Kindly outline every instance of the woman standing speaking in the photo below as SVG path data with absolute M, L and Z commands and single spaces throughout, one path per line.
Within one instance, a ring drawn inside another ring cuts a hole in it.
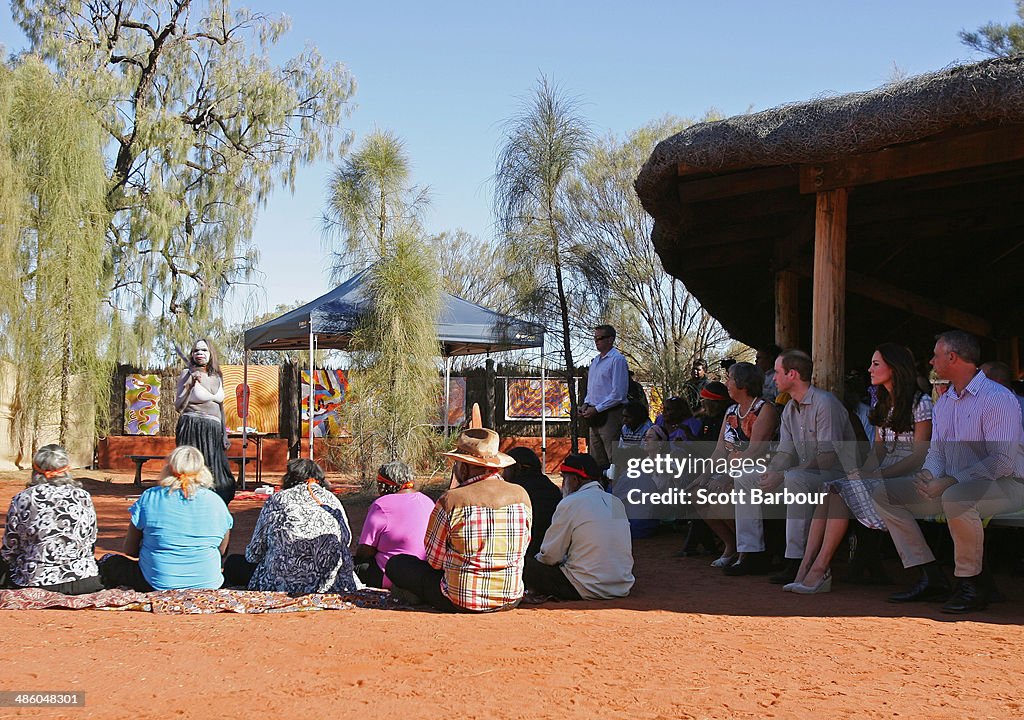
M 227 504 L 233 499 L 235 492 L 235 483 L 226 454 L 229 443 L 223 408 L 224 392 L 221 373 L 215 353 L 208 340 L 203 338 L 196 340 L 190 352 L 189 364 L 178 380 L 174 406 L 180 414 L 176 429 L 176 446 L 186 445 L 199 448 L 214 479 L 214 490 Z

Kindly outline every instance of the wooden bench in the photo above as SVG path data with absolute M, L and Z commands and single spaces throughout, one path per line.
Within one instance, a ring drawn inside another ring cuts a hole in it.
M 166 460 L 166 455 L 128 455 L 127 457 L 136 463 L 134 482 L 135 486 L 142 487 L 142 468 L 145 463 L 151 460 Z M 240 473 L 243 465 L 243 457 L 240 456 L 229 456 L 227 461 L 237 463 Z M 256 457 L 248 456 L 244 458 L 244 464 L 254 461 Z

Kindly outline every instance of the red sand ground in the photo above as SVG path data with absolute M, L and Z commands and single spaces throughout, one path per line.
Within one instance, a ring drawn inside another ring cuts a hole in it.
M 156 616 L 142 612 L 56 611 L 0 611 L 1 690 L 85 691 L 87 707 L 61 710 L 0 708 L 0 718 L 340 718 L 731 718 L 806 717 L 1007 718 L 1024 716 L 1022 681 L 1024 581 L 1000 577 L 1008 601 L 962 619 L 942 615 L 935 605 L 894 606 L 884 602 L 885 589 L 838 585 L 832 594 L 802 597 L 785 594 L 762 578 L 726 578 L 707 565 L 710 558 L 672 558 L 681 536 L 670 534 L 635 544 L 637 587 L 624 601 L 550 604 L 483 616 L 363 610 L 256 616 Z M 100 517 L 99 551 L 119 548 L 133 489 L 127 475 L 83 471 Z M 259 501 L 232 502 L 236 523 L 230 551 L 242 551 L 260 509 Z M 4 507 L 24 483 L 25 474 L 0 473 L 0 503 Z M 345 502 L 356 533 L 365 512 L 365 502 Z

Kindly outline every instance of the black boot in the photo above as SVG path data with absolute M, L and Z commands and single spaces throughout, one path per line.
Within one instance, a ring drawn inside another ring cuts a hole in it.
M 677 557 L 686 557 L 710 554 L 717 552 L 716 539 L 712 530 L 703 520 L 695 519 L 690 522 L 690 526 L 682 550 L 677 553 Z
M 934 560 L 921 566 L 921 576 L 918 582 L 912 588 L 907 591 L 895 593 L 889 596 L 889 602 L 899 603 L 930 600 L 943 601 L 949 597 L 950 586 L 948 581 Z
M 987 607 L 989 600 L 982 576 L 960 578 L 956 590 L 946 603 L 941 608 L 942 612 L 959 614 L 977 610 L 981 610 Z
M 854 534 L 851 545 L 851 554 L 847 574 L 843 581 L 853 584 L 872 585 L 887 585 L 893 582 L 886 572 L 882 560 L 882 544 L 887 536 L 887 532 L 866 528 L 858 523 L 854 528 Z
M 801 559 L 786 559 L 782 569 L 779 573 L 770 577 L 769 581 L 774 584 L 779 584 L 784 585 L 794 582 L 801 563 Z

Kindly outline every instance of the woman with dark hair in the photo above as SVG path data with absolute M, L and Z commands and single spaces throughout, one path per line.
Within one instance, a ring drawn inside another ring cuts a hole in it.
M 516 464 L 504 469 L 505 481 L 524 487 L 530 498 L 532 509 L 531 537 L 527 550 L 527 556 L 533 557 L 539 550 L 556 508 L 562 497 L 562 492 L 541 469 L 541 460 L 531 448 L 519 446 L 509 449 L 507 454 L 516 460 Z
M 384 575 L 384 568 L 391 557 L 401 554 L 412 555 L 421 560 L 425 559 L 424 540 L 430 516 L 434 508 L 434 501 L 416 489 L 412 470 L 406 463 L 396 460 L 379 467 L 377 478 L 378 497 L 370 506 L 363 524 L 355 555 L 356 571 L 360 579 L 370 587 L 390 589 L 393 583 Z
M 654 425 L 662 429 L 667 441 L 692 441 L 699 438 L 702 426 L 701 420 L 693 416 L 693 410 L 685 398 L 677 396 L 667 398 L 664 402 L 662 412 L 655 420 Z
M 7 516 L 0 555 L 0 587 L 14 588 L 33 587 L 70 595 L 90 593 L 103 589 L 94 555 L 94 547 L 97 537 L 97 518 L 91 497 L 71 475 L 69 459 L 65 449 L 58 445 L 45 445 L 33 456 L 32 475 L 27 487 L 12 498 Z
M 918 390 L 913 354 L 906 348 L 894 343 L 883 343 L 876 348 L 868 370 L 871 381 L 877 392 L 877 401 L 868 418 L 876 429 L 873 449 L 863 466 L 843 479 L 825 484 L 829 493 L 824 503 L 820 505 L 811 524 L 805 554 L 794 582 L 782 589 L 800 594 L 827 592 L 831 589 L 830 563 L 849 526 L 849 514 L 853 514 L 863 526 L 875 530 L 885 530 L 885 525 L 872 502 L 872 493 L 888 478 L 912 475 L 923 463 L 931 433 L 933 404 L 930 396 Z M 872 572 L 883 576 L 879 558 L 875 557 Z
M 262 509 L 244 556 L 230 555 L 224 565 L 228 585 L 247 585 L 250 590 L 278 591 L 296 594 L 347 592 L 357 589 L 362 584 L 355 578 L 353 561 L 349 546 L 352 538 L 346 514 L 340 502 L 330 490 L 321 467 L 311 459 L 297 458 L 289 461 L 281 483 L 282 491 L 269 497 Z
M 193 446 L 201 452 L 214 479 L 214 491 L 228 504 L 235 496 L 235 480 L 225 453 L 230 443 L 224 417 L 223 403 L 225 396 L 221 373 L 214 349 L 206 338 L 201 338 L 195 342 L 190 352 L 189 364 L 178 379 L 174 407 L 180 414 L 176 429 L 176 446 Z

